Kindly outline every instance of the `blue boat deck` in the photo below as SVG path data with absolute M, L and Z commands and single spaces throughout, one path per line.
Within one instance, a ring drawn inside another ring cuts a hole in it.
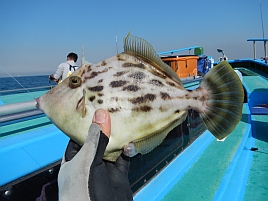
M 200 137 L 157 176 L 135 196 L 135 201 L 146 200 L 154 200 L 171 201 L 176 200 L 191 201 L 196 200 L 200 201 L 217 200 L 252 200 L 265 201 L 268 197 L 268 132 L 267 128 L 268 124 L 268 108 L 251 108 L 257 105 L 268 103 L 268 80 L 246 69 L 240 69 L 243 75 L 243 84 L 247 93 L 247 103 L 244 102 L 242 118 L 240 122 L 229 136 L 222 142 L 217 140 L 207 131 Z M 251 151 L 252 146 L 260 149 L 256 151 Z M 262 74 L 267 76 L 268 74 Z

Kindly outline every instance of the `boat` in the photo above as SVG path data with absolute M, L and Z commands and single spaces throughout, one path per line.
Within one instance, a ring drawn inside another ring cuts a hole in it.
M 216 140 L 210 132 L 206 130 L 197 112 L 189 109 L 187 119 L 180 125 L 172 130 L 162 144 L 151 152 L 145 155 L 137 155 L 130 160 L 129 178 L 135 201 L 162 200 L 166 201 L 173 200 L 266 200 L 268 196 L 268 161 L 268 103 L 268 68 L 266 50 L 263 58 L 257 59 L 254 51 L 254 58 L 248 59 L 227 60 L 240 75 L 245 94 L 242 114 L 242 118 L 232 133 L 222 141 Z M 65 135 L 40 111 L 34 107 L 34 101 L 29 94 L 33 97 L 40 96 L 48 91 L 50 87 L 42 87 L 26 93 L 19 91 L 1 91 L 0 104 L 0 165 L 1 169 L 0 178 L 0 200 L 37 200 L 44 188 L 51 197 L 51 200 L 57 200 L 57 177 L 62 157 L 66 148 L 69 138 Z M 158 53 L 164 62 L 181 62 L 196 61 L 196 66 L 188 73 L 180 71 L 176 72 L 181 78 L 186 89 L 192 90 L 198 87 L 205 73 L 214 66 L 212 61 L 202 72 L 198 71 L 198 60 L 203 59 L 209 62 L 213 59 L 202 56 L 202 48 L 198 46 Z M 263 41 L 266 49 L 266 39 L 247 39 L 252 42 Z M 224 54 L 215 65 L 222 60 L 228 59 L 220 48 L 218 52 Z M 187 55 L 180 55 L 184 51 L 190 51 Z M 173 64 L 181 69 L 181 64 Z M 195 49 L 195 53 L 190 52 Z

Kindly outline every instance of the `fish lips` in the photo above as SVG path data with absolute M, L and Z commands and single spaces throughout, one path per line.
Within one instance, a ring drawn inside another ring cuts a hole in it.
M 40 106 L 40 97 L 35 99 L 36 101 L 36 108 L 41 109 Z

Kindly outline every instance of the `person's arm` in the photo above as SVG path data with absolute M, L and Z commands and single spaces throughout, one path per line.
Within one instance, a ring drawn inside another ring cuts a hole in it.
M 106 110 L 100 109 L 94 113 L 93 123 L 90 127 L 86 141 L 82 147 L 72 140 L 68 144 L 62 163 L 58 177 L 59 195 L 59 200 L 62 201 L 80 200 L 87 201 L 106 201 L 113 200 L 124 201 L 133 200 L 132 193 L 128 179 L 129 158 L 125 156 L 121 155 L 115 163 L 102 160 L 107 145 L 108 143 L 111 130 L 109 113 Z
M 64 64 L 66 63 L 61 63 L 56 70 L 56 71 L 53 75 L 54 79 L 59 80 L 60 80 L 61 76 L 62 77 L 64 70 Z
M 48 76 L 49 79 L 55 82 L 58 82 L 59 80 L 54 78 L 54 74 L 52 74 Z

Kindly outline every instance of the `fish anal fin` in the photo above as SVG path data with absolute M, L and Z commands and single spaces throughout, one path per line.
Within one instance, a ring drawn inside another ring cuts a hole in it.
M 151 151 L 159 145 L 165 139 L 169 132 L 182 123 L 186 119 L 187 115 L 187 111 L 184 111 L 186 112 L 182 114 L 181 118 L 178 119 L 173 122 L 168 126 L 162 130 L 156 133 L 151 134 L 151 135 L 141 139 L 133 141 L 135 147 L 138 153 L 145 154 L 149 153 Z
M 123 150 L 120 150 L 113 152 L 104 156 L 103 159 L 108 161 L 115 162 L 120 155 L 121 155 L 122 151 Z

